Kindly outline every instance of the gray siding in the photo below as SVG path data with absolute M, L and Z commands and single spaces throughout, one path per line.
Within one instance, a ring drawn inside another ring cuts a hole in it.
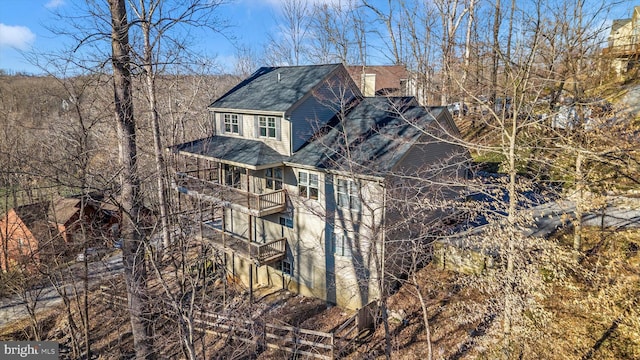
M 292 126 L 291 142 L 293 152 L 298 151 L 311 137 L 318 128 L 324 125 L 336 115 L 341 107 L 351 102 L 358 90 L 353 89 L 354 85 L 352 81 L 345 82 L 342 78 L 345 74 L 337 73 L 320 85 L 317 89 L 313 91 L 297 106 L 289 113 Z
M 443 166 L 447 167 L 446 171 L 441 172 L 441 176 L 464 177 L 465 174 L 467 162 L 470 157 L 467 150 L 463 147 L 452 142 L 448 142 L 440 140 L 447 136 L 441 133 L 440 126 L 447 129 L 450 134 L 458 135 L 458 132 L 448 112 L 442 112 L 436 121 L 441 125 L 434 124 L 433 130 L 427 129 L 427 133 L 422 135 L 394 168 L 403 172 L 410 172 L 429 171 L 428 168 L 434 169 Z M 429 133 L 440 133 L 437 138 L 428 134 Z

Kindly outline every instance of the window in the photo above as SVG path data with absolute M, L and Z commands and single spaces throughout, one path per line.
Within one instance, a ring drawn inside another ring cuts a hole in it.
M 299 189 L 299 196 L 310 199 L 317 200 L 319 192 L 318 183 L 318 175 L 304 171 L 299 171 L 298 185 Z
M 293 228 L 293 216 L 287 216 L 285 217 L 281 216 L 280 218 L 279 216 L 279 221 L 280 225 L 290 228 Z
M 241 168 L 234 166 L 226 164 L 224 165 L 225 175 L 225 185 L 230 186 L 236 188 L 240 188 L 241 170 Z
M 282 272 L 283 274 L 292 275 L 293 275 L 293 267 L 291 262 L 287 259 L 283 259 L 283 260 L 277 262 L 276 264 L 276 268 Z
M 259 116 L 259 133 L 260 137 L 273 138 L 274 140 L 277 136 L 276 123 L 276 117 L 271 117 Z
M 347 257 L 351 256 L 351 242 L 346 232 L 333 232 L 333 246 L 334 254 L 338 256 L 343 256 Z
M 282 188 L 283 176 L 283 172 L 282 168 L 276 167 L 278 168 L 269 168 L 265 170 L 266 188 L 273 190 L 281 190 Z
M 411 93 L 409 87 L 409 83 L 407 79 L 400 79 L 400 86 L 401 96 L 410 96 Z
M 237 114 L 225 114 L 223 115 L 224 121 L 224 132 L 227 133 L 239 134 L 240 132 L 240 128 L 238 116 Z
M 361 205 L 357 183 L 351 180 L 343 179 L 338 179 L 336 192 L 337 194 L 337 202 L 339 207 L 346 208 L 353 210 L 359 211 L 361 209 Z

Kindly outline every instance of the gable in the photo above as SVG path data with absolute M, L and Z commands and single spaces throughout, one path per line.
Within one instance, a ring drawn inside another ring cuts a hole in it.
M 355 105 L 362 96 L 356 86 L 343 68 L 341 68 L 319 84 L 302 99 L 295 107 L 291 109 L 287 115 L 291 122 L 291 146 L 292 152 L 296 152 L 310 140 L 317 130 L 324 126 L 340 112 L 345 111 Z
M 49 214 L 49 220 L 56 223 L 61 224 L 65 224 L 80 211 L 80 199 L 76 198 L 58 198 L 53 205 L 52 210 Z

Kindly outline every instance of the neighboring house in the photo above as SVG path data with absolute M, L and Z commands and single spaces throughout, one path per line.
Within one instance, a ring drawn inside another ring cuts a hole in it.
M 608 41 L 608 47 L 603 50 L 603 56 L 611 60 L 611 66 L 617 75 L 623 75 L 636 66 L 638 62 L 640 53 L 640 6 L 636 6 L 633 10 L 632 17 L 625 19 L 617 19 L 613 21 Z
M 7 271 L 14 266 L 19 265 L 27 267 L 40 261 L 40 251 L 43 244 L 41 244 L 42 239 L 48 239 L 49 229 L 47 218 L 47 214 L 49 206 L 49 202 L 39 202 L 34 204 L 19 206 L 8 210 L 0 220 L 0 244 L 2 248 L 0 254 L 0 263 L 2 271 Z
M 84 245 L 81 233 L 81 224 L 85 225 L 85 233 L 92 246 L 94 241 L 100 243 L 108 238 L 111 242 L 110 226 L 117 222 L 117 217 L 113 212 L 113 208 L 94 198 L 86 197 L 82 205 L 83 197 L 60 197 L 51 202 L 45 201 L 17 207 L 9 210 L 0 221 L 0 237 L 2 249 L 0 253 L 0 263 L 4 271 L 19 263 L 39 263 L 43 258 L 64 255 L 66 250 L 74 250 L 75 247 Z M 84 210 L 84 215 L 81 222 L 81 214 Z
M 57 233 L 61 236 L 65 243 L 73 242 L 75 233 L 80 232 L 80 213 L 84 210 L 84 222 L 87 226 L 87 231 L 90 231 L 89 227 L 99 210 L 98 204 L 92 201 L 85 201 L 84 209 L 80 209 L 83 206 L 81 197 L 60 197 L 53 201 L 53 205 L 48 215 L 49 222 L 57 229 Z
M 347 66 L 349 74 L 364 96 L 368 97 L 377 96 L 415 96 L 415 93 L 410 74 L 407 70 L 405 66 L 400 65 L 376 66 L 364 66 Z
M 467 158 L 461 148 L 433 137 L 441 126 L 452 132 L 458 131 L 445 107 L 423 108 L 412 97 L 363 97 L 342 64 L 327 65 L 283 67 L 263 67 L 210 105 L 209 109 L 215 125 L 215 133 L 209 137 L 169 147 L 176 173 L 173 185 L 178 193 L 178 201 L 184 221 L 195 221 L 194 230 L 213 246 L 224 251 L 224 260 L 228 270 L 251 288 L 256 285 L 276 286 L 350 308 L 359 308 L 380 297 L 382 261 L 395 251 L 384 252 L 389 243 L 399 244 L 386 229 L 385 221 L 395 222 L 399 220 L 386 202 L 388 193 L 394 190 L 393 174 L 414 175 L 425 165 L 444 163 L 451 159 L 464 162 Z M 464 176 L 464 170 L 445 171 L 442 166 L 440 171 L 448 176 Z

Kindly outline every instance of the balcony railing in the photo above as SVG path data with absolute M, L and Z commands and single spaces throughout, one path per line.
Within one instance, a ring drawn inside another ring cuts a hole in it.
M 203 238 L 208 241 L 215 247 L 223 251 L 229 252 L 249 260 L 255 263 L 259 266 L 271 263 L 283 259 L 286 253 L 286 238 L 282 238 L 270 241 L 265 243 L 251 242 L 246 239 L 231 233 L 223 231 L 218 221 L 216 225 L 210 224 L 202 224 L 200 229 Z
M 218 203 L 222 206 L 228 207 L 251 215 L 260 217 L 275 213 L 281 212 L 286 209 L 286 195 L 284 190 L 278 190 L 263 194 L 257 194 L 238 189 L 212 181 L 204 180 L 186 173 L 179 172 L 174 180 L 174 187 L 180 192 L 195 196 L 207 200 Z
M 635 55 L 640 53 L 640 44 L 632 43 L 634 44 L 616 45 L 609 47 L 603 49 L 603 56 L 612 56 L 616 57 L 618 56 L 623 57 Z

